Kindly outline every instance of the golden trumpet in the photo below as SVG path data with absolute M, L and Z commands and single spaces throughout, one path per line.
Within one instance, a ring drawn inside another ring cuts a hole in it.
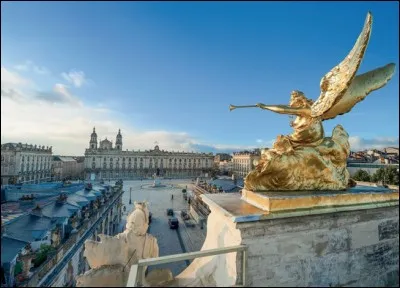
M 229 107 L 230 111 L 231 111 L 237 108 L 250 108 L 259 107 L 256 105 L 245 105 L 241 106 L 231 105 Z

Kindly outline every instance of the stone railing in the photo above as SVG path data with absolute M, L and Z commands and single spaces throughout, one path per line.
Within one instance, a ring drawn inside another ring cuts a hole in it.
M 242 285 L 234 285 L 237 286 L 246 286 L 247 262 L 247 253 L 248 247 L 245 245 L 239 245 L 237 246 L 227 247 L 187 253 L 171 255 L 163 256 L 156 258 L 140 259 L 137 264 L 131 266 L 131 268 L 128 280 L 126 287 L 141 287 L 143 283 L 141 283 L 141 279 L 144 279 L 145 267 L 176 262 L 196 259 L 196 258 L 213 256 L 222 254 L 226 254 L 234 252 L 242 252 L 241 271 L 241 279 Z
M 33 271 L 33 275 L 28 279 L 23 282 L 19 283 L 18 287 L 37 287 L 39 283 L 51 270 L 55 268 L 66 255 L 70 250 L 72 246 L 78 242 L 83 238 L 89 227 L 96 226 L 93 225 L 102 221 L 96 222 L 104 217 L 104 213 L 109 211 L 115 202 L 115 200 L 123 194 L 122 190 L 120 190 L 119 193 L 114 193 L 110 199 L 108 207 L 103 207 L 98 210 L 99 213 L 94 214 L 89 221 L 83 223 L 78 229 L 77 233 L 72 234 L 68 240 L 59 246 L 55 252 L 49 253 L 46 261 L 39 267 Z
M 26 281 L 20 284 L 19 286 L 24 287 L 35 287 L 43 278 L 58 262 L 64 255 L 76 242 L 77 238 L 77 234 L 72 234 L 68 240 L 57 248 L 57 250 L 53 252 L 48 254 L 47 259 L 37 270 L 33 271 L 34 274 Z

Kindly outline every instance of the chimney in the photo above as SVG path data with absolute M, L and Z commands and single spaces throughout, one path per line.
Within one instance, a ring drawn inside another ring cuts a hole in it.
M 37 206 L 33 209 L 32 210 L 30 214 L 35 216 L 42 217 L 42 209 L 38 203 Z

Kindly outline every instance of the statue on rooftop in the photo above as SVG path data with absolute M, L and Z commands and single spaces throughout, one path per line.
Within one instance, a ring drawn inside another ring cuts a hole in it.
M 85 249 L 84 254 L 91 269 L 84 274 L 77 276 L 77 287 L 125 287 L 131 267 L 134 264 L 140 259 L 155 258 L 159 256 L 159 249 L 157 239 L 153 236 L 147 233 L 149 222 L 149 212 L 146 202 L 134 202 L 135 209 L 127 218 L 126 229 L 121 233 L 115 236 L 108 236 L 103 234 L 99 234 L 100 242 L 89 240 L 85 240 Z
M 251 191 L 306 190 L 345 190 L 351 181 L 346 166 L 346 162 L 350 152 L 350 147 L 347 133 L 341 125 L 337 125 L 334 129 L 331 137 L 325 137 L 322 122 L 349 112 L 359 102 L 363 100 L 368 94 L 385 86 L 394 74 L 395 64 L 391 63 L 360 75 L 356 76 L 371 35 L 372 15 L 368 13 L 363 29 L 351 51 L 342 62 L 337 65 L 322 78 L 320 84 L 321 92 L 319 97 L 315 102 L 307 98 L 302 91 L 292 91 L 289 105 L 268 105 L 260 103 L 255 105 L 239 106 L 230 105 L 230 110 L 248 107 L 256 107 L 282 114 L 294 116 L 295 118 L 290 124 L 294 131 L 291 135 L 279 135 L 273 145 L 273 149 L 263 150 L 260 161 L 256 164 L 256 168 L 246 176 L 244 188 Z

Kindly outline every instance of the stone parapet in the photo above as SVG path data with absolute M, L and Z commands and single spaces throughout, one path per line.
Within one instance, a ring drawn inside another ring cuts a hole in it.
M 255 192 L 244 189 L 242 189 L 242 200 L 243 200 L 263 210 L 271 212 L 287 211 L 290 210 L 297 211 L 301 209 L 309 209 L 346 206 L 365 204 L 372 204 L 394 202 L 399 201 L 399 192 L 394 190 L 389 189 L 382 187 L 369 187 L 361 188 L 357 187 L 342 191 L 305 191 L 275 192 L 271 191 L 265 192 Z
M 210 217 L 217 219 L 214 224 L 207 227 L 207 237 L 203 248 L 216 248 L 242 244 L 248 245 L 248 252 L 246 286 L 369 286 L 398 286 L 399 260 L 399 219 L 398 200 L 369 202 L 365 203 L 313 208 L 275 212 L 265 211 L 242 200 L 239 192 L 229 194 L 213 194 L 203 195 L 202 199 L 211 209 Z M 240 257 L 236 257 L 236 265 L 230 263 L 229 269 L 214 274 L 211 263 L 215 263 L 210 259 L 203 271 L 211 271 L 209 275 L 196 275 L 203 279 L 218 279 L 217 286 L 232 285 L 232 272 L 236 270 L 236 285 L 241 283 L 240 275 L 241 269 Z M 227 257 L 220 256 L 218 263 L 228 261 Z M 221 276 L 226 272 L 226 284 Z M 196 265 L 198 270 L 202 270 L 201 265 Z M 236 237 L 225 237 L 228 235 L 236 235 Z M 224 241 L 219 243 L 221 236 Z

